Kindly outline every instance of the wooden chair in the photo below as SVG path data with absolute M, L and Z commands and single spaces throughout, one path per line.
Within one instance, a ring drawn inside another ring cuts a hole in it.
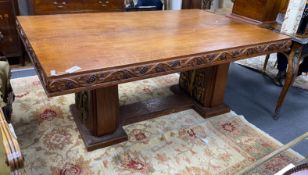
M 3 112 L 1 108 L 0 110 L 0 173 L 1 175 L 8 174 L 22 174 L 22 172 L 24 165 L 24 158 L 21 152 L 21 150 L 15 135 L 11 130 L 9 125 L 6 120 Z
M 267 54 L 263 65 L 263 73 L 267 73 L 266 72 L 267 65 L 270 57 L 270 54 Z M 275 68 L 277 64 L 277 59 L 275 63 L 274 66 Z M 286 56 L 287 56 L 287 55 L 286 54 Z
M 263 66 L 263 73 L 266 73 L 267 66 L 270 56 L 270 54 L 266 55 L 266 56 Z M 308 52 L 307 54 L 301 55 L 301 57 L 300 61 L 303 61 L 304 59 L 304 58 L 308 57 Z M 275 68 L 277 64 L 277 63 L 277 59 L 274 65 Z M 288 56 L 288 54 L 284 53 L 283 53 L 287 58 Z M 300 65 L 300 62 L 299 63 Z M 306 74 L 307 76 L 307 73 Z
M 5 115 L 7 121 L 10 122 L 10 118 L 12 111 L 12 104 L 15 98 L 10 82 L 11 73 L 9 64 L 7 59 L 4 54 L 0 51 L 0 80 L 1 84 L 0 89 L 0 106 L 2 109 Z M 1 32 L 0 33 L 0 44 L 3 39 L 3 36 Z
M 20 147 L 17 140 L 15 135 L 12 130 L 12 127 L 8 123 L 10 120 L 12 109 L 12 104 L 14 100 L 14 94 L 11 86 L 9 81 L 10 79 L 10 70 L 8 62 L 5 56 L 0 52 L 0 80 L 1 84 L 0 91 L 0 107 L 1 105 L 0 112 L 0 174 L 21 174 L 21 170 L 24 165 L 24 159 L 21 153 Z M 0 44 L 3 37 L 0 31 Z

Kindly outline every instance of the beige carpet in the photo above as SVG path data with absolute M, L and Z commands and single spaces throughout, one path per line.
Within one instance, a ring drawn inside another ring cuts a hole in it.
M 237 63 L 239 64 L 262 72 L 265 58 L 265 56 L 258 56 L 260 57 L 256 57 L 248 59 L 240 60 L 235 63 Z M 275 64 L 276 63 L 277 55 L 275 54 L 271 54 L 271 56 L 267 65 L 266 73 L 271 77 L 273 78 L 277 75 L 278 71 Z M 308 74 L 304 73 L 303 75 L 299 76 L 296 78 L 293 86 L 296 87 L 303 89 L 308 90 Z
M 278 148 L 280 144 L 245 120 L 244 116 L 238 116 L 233 112 L 208 119 L 203 119 L 194 110 L 188 110 L 146 121 L 126 126 L 125 129 L 129 136 L 129 141 L 91 152 L 86 151 L 70 112 L 69 106 L 74 103 L 74 95 L 67 95 L 48 99 L 45 94 L 37 77 L 24 78 L 11 80 L 16 94 L 16 100 L 14 104 L 13 124 L 25 158 L 25 171 L 30 175 L 60 175 L 90 175 L 94 174 L 111 175 L 155 174 L 160 175 L 205 175 L 210 174 L 229 175 L 235 173 Z M 120 99 L 122 105 L 153 97 L 170 95 L 169 86 L 177 83 L 179 75 L 174 74 L 157 78 L 120 85 Z M 293 152 L 285 152 L 266 163 L 255 171 L 254 174 L 272 174 L 291 162 L 299 160 L 301 156 Z

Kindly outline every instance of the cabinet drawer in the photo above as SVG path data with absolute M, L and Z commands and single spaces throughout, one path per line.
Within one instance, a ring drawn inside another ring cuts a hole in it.
M 8 57 L 12 56 L 16 56 L 20 54 L 20 50 L 19 41 L 15 25 L 15 18 L 14 14 L 12 10 L 12 4 L 9 2 L 0 1 L 0 32 L 3 34 L 4 38 L 2 42 L 0 44 L 0 50 L 4 55 Z
M 32 5 L 33 3 L 33 8 L 34 14 L 48 14 L 67 13 L 72 13 L 72 12 L 80 10 L 82 7 L 82 0 L 33 0 Z
M 124 9 L 124 1 L 122 0 L 83 0 L 84 4 L 84 6 L 85 10 L 94 11 L 123 11 Z

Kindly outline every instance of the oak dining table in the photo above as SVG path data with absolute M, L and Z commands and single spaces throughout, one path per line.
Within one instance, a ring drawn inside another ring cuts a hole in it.
M 36 16 L 18 16 L 17 21 L 17 28 L 28 54 L 36 69 L 38 75 L 48 97 L 58 96 L 75 93 L 75 104 L 70 107 L 76 123 L 87 150 L 92 150 L 125 141 L 129 138 L 123 129 L 125 125 L 159 116 L 192 108 L 205 118 L 229 112 L 230 108 L 224 102 L 224 93 L 228 76 L 229 65 L 233 61 L 292 49 L 291 55 L 297 49 L 292 47 L 291 37 L 255 26 L 237 21 L 201 10 L 182 10 L 178 11 L 119 12 L 71 14 Z M 180 73 L 179 84 L 171 87 L 175 95 L 157 98 L 121 106 L 119 105 L 118 84 L 174 73 Z M 284 98 L 285 94 L 280 97 Z

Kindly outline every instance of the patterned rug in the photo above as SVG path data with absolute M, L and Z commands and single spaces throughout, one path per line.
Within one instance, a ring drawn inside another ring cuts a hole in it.
M 253 126 L 245 120 L 243 116 L 239 116 L 232 112 L 207 119 L 203 119 L 193 110 L 188 110 L 125 126 L 125 129 L 129 136 L 129 141 L 90 152 L 86 151 L 70 112 L 69 106 L 74 103 L 74 94 L 51 98 L 47 98 L 37 77 L 29 77 L 20 79 L 13 79 L 12 83 L 16 96 L 12 121 L 25 158 L 25 171 L 30 175 L 94 175 L 98 174 L 105 175 L 139 175 L 148 174 L 159 175 L 163 174 L 180 175 L 205 175 L 210 174 L 229 175 L 235 173 L 278 148 L 280 143 Z M 178 82 L 178 73 L 166 76 L 125 84 L 119 86 L 121 104 L 127 104 L 154 97 L 171 95 L 168 87 Z M 254 171 L 253 174 L 271 174 L 290 163 L 303 158 L 291 150 L 277 156 Z
M 260 72 L 262 72 L 265 59 L 265 56 L 258 56 L 260 57 L 256 57 L 237 61 L 235 62 L 246 67 L 254 69 Z M 271 54 L 270 58 L 267 65 L 266 74 L 273 78 L 277 75 L 278 71 L 275 64 L 276 64 L 277 56 L 276 54 Z M 308 90 L 308 74 L 305 74 L 305 73 L 296 78 L 293 86 L 296 87 L 303 89 Z

